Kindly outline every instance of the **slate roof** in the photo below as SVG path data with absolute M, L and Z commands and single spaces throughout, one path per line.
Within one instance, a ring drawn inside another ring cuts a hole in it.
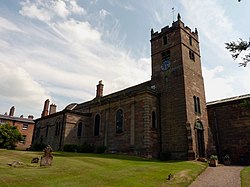
M 246 94 L 246 95 L 237 96 L 229 98 L 218 100 L 210 102 L 207 102 L 207 106 L 211 106 L 212 105 L 224 103 L 236 101 L 247 99 L 250 99 L 250 94 Z
M 0 119 L 9 120 L 13 121 L 22 122 L 34 124 L 35 122 L 31 119 L 25 118 L 17 117 L 6 115 L 1 115 L 0 113 Z
M 123 98 L 128 97 L 145 92 L 148 92 L 156 95 L 157 93 L 153 87 L 151 81 L 147 81 L 140 84 L 124 89 L 110 94 L 99 98 L 94 98 L 93 100 L 85 102 L 73 107 L 73 110 L 77 110 L 85 106 L 92 105 L 90 104 L 95 104 L 101 102 L 108 102 L 117 100 Z M 71 104 L 67 106 L 73 106 L 75 103 Z

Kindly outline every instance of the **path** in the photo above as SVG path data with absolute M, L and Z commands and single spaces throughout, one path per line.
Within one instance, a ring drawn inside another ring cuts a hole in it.
M 229 166 L 219 165 L 216 167 L 208 167 L 192 184 L 188 187 L 241 187 L 240 172 L 244 167 L 242 166 Z

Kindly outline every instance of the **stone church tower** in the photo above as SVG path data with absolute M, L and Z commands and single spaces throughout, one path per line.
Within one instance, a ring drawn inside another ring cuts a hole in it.
M 155 32 L 151 29 L 151 47 L 152 69 L 152 76 L 151 81 L 159 95 L 159 119 L 161 146 L 161 151 L 167 151 L 171 152 L 172 157 L 178 159 L 193 159 L 197 157 L 205 157 L 207 148 L 208 136 L 208 127 L 206 105 L 203 79 L 201 69 L 200 52 L 199 48 L 198 33 L 196 29 L 193 33 L 191 29 L 184 25 L 179 14 L 178 15 L 178 20 L 173 23 L 171 27 L 167 26 L 161 29 L 161 32 Z

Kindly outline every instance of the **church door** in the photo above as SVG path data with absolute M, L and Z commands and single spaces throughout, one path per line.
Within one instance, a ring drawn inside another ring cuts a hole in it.
M 199 121 L 197 121 L 195 127 L 196 130 L 197 144 L 198 157 L 205 157 L 205 151 L 204 136 L 204 131 L 202 123 Z

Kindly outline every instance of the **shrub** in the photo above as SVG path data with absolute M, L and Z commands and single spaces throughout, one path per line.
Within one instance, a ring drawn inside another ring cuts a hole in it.
M 90 144 L 85 143 L 83 144 L 80 146 L 79 145 L 77 151 L 80 153 L 93 153 L 95 149 L 95 146 Z
M 16 145 L 17 142 L 23 140 L 23 138 L 19 131 L 18 130 L 16 126 L 11 126 L 8 124 L 1 124 L 0 127 L 0 148 L 15 149 Z
M 31 151 L 43 151 L 47 145 L 46 144 L 38 143 L 34 143 L 36 144 L 32 144 L 30 148 Z
M 107 148 L 106 146 L 97 146 L 95 152 L 95 153 L 99 154 L 104 153 Z
M 210 160 L 218 160 L 218 159 L 217 155 L 211 155 L 210 158 Z
M 168 151 L 164 151 L 160 153 L 160 160 L 162 161 L 166 161 L 171 159 L 171 153 Z
M 63 151 L 68 152 L 78 152 L 79 146 L 75 144 L 65 144 L 63 147 Z

